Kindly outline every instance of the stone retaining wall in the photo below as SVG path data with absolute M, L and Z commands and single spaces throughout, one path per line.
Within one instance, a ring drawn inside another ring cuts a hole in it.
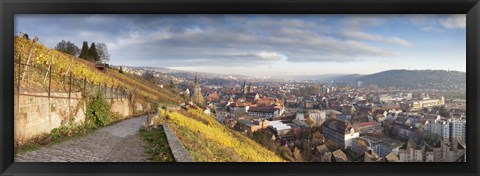
M 130 104 L 128 98 L 122 98 L 118 99 L 111 99 L 110 102 L 112 106 L 111 107 L 111 112 L 118 113 L 123 117 L 127 117 L 133 114 L 132 110 L 129 105 Z
M 176 162 L 194 162 L 194 161 L 188 152 L 184 147 L 175 134 L 168 125 L 169 124 L 164 124 L 163 126 L 165 134 L 166 134 L 167 140 Z
M 21 145 L 40 135 L 50 133 L 52 129 L 61 127 L 62 123 L 68 126 L 68 123 L 79 124 L 85 121 L 86 104 L 82 99 L 82 95 L 81 91 L 76 93 L 71 93 L 71 99 L 65 98 L 48 98 L 46 93 L 29 93 L 29 95 L 15 95 L 14 98 L 15 107 L 14 124 L 14 141 L 16 145 Z M 131 104 L 127 98 L 122 98 L 118 99 L 110 99 L 109 101 L 112 106 L 111 112 L 119 113 L 124 118 L 133 116 L 133 110 L 130 105 Z M 51 96 L 58 97 L 68 97 L 68 93 L 52 93 Z M 144 105 L 136 103 L 136 110 L 140 111 L 144 109 Z
M 85 104 L 81 99 L 81 93 L 71 93 L 71 99 L 63 98 L 56 98 L 40 97 L 44 94 L 39 94 L 34 96 L 22 95 L 18 95 L 14 96 L 15 107 L 14 128 L 14 137 L 16 143 L 21 144 L 40 134 L 49 133 L 54 128 L 60 127 L 62 123 L 82 123 L 85 119 L 85 112 L 86 108 Z M 68 93 L 56 93 L 51 96 L 68 97 Z

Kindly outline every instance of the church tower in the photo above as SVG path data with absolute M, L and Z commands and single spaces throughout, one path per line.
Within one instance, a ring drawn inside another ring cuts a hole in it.
M 252 84 L 250 82 L 248 88 L 248 93 L 252 93 Z
M 193 87 L 193 91 L 194 91 L 191 98 L 193 102 L 200 106 L 204 106 L 205 105 L 205 101 L 202 95 L 201 94 L 201 89 L 199 85 L 198 75 L 196 72 L 195 79 Z
M 198 76 L 197 72 L 194 79 L 194 83 L 193 90 L 194 88 L 194 93 L 198 93 L 196 92 L 200 93 L 201 90 L 200 89 L 198 77 Z
M 247 90 L 248 92 L 247 88 L 246 81 L 244 81 L 243 88 L 243 94 L 247 94 Z

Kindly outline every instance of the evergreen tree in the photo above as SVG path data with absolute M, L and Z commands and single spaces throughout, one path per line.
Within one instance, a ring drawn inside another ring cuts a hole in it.
M 95 43 L 92 43 L 89 50 L 90 60 L 97 62 L 95 61 L 100 61 L 100 57 L 98 53 L 96 48 Z
M 84 59 L 85 60 L 90 60 L 89 50 L 87 41 L 84 41 L 83 44 L 79 57 L 80 58 Z
M 119 73 L 123 74 L 124 72 L 121 66 L 120 65 L 119 72 Z

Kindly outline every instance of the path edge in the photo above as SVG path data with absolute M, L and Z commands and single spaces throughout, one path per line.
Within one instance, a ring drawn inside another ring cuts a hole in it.
M 194 162 L 193 158 L 191 156 L 180 141 L 175 134 L 171 129 L 168 124 L 169 123 L 164 123 L 166 124 L 163 124 L 165 134 L 172 153 L 177 163 L 178 162 Z

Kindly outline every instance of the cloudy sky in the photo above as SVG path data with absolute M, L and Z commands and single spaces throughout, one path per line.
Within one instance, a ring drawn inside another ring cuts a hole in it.
M 256 76 L 339 74 L 367 74 L 392 69 L 437 69 L 466 71 L 466 26 L 465 15 L 15 15 L 15 33 L 27 33 L 31 36 L 37 36 L 43 44 L 52 48 L 61 40 L 71 41 L 81 48 L 82 41 L 105 43 L 108 47 L 111 57 L 110 63 L 114 65 L 163 67 L 202 72 L 231 73 Z

